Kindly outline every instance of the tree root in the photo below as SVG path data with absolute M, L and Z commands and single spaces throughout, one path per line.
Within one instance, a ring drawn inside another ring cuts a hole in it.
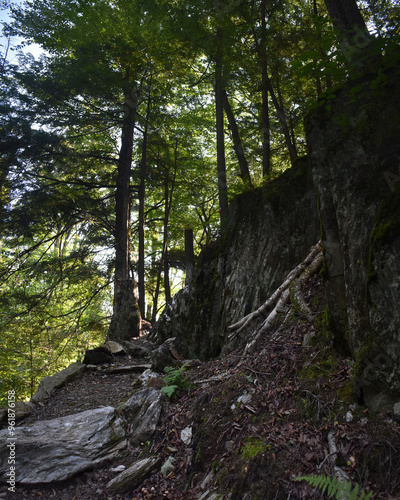
M 311 250 L 304 261 L 289 273 L 283 282 L 264 304 L 263 304 L 255 311 L 246 316 L 236 323 L 228 327 L 228 330 L 232 331 L 228 338 L 231 341 L 254 321 L 261 318 L 265 320 L 252 336 L 257 338 L 268 330 L 278 313 L 287 302 L 289 298 L 289 288 L 292 282 L 306 270 L 310 269 L 309 274 L 307 271 L 307 276 L 311 276 L 322 262 L 321 245 L 319 241 Z M 272 312 L 267 313 L 272 307 Z M 316 259 L 319 262 L 315 263 Z
M 336 465 L 338 450 L 336 444 L 335 435 L 333 431 L 329 431 L 328 435 L 329 459 L 331 467 L 332 467 L 335 475 L 340 482 L 344 481 L 344 480 L 348 481 L 349 477 L 347 473 L 340 467 Z
M 310 278 L 313 274 L 317 272 L 322 265 L 323 261 L 323 256 L 321 251 L 314 259 L 311 263 L 301 275 L 300 277 L 291 282 L 289 289 L 290 291 L 290 299 L 292 304 L 297 312 L 311 322 L 313 319 L 313 314 L 311 310 L 307 304 L 304 298 L 302 290 L 302 284 Z

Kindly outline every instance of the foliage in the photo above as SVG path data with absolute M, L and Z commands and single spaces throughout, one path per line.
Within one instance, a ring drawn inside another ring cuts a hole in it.
M 26 247 L 23 253 L 18 245 L 15 249 L 0 244 L 0 327 L 2 334 L 0 338 L 0 345 L 3 366 L 8 366 L 0 375 L 0 393 L 5 396 L 8 389 L 15 390 L 19 399 L 29 398 L 35 390 L 41 378 L 65 367 L 70 363 L 80 358 L 85 349 L 98 343 L 103 338 L 107 323 L 105 318 L 104 305 L 109 299 L 108 279 L 99 268 L 98 263 L 82 245 L 76 228 L 67 234 L 47 234 L 47 243 L 33 248 Z
M 4 38 L 23 37 L 20 48 L 29 43 L 39 44 L 45 52 L 38 60 L 24 51 L 10 62 L 7 58 L 8 45 L 3 47 L 0 71 L 0 154 L 0 215 L 1 221 L 0 308 L 2 383 L 19 391 L 20 397 L 28 397 L 42 376 L 65 366 L 87 346 L 103 341 L 110 316 L 116 229 L 116 183 L 124 117 L 135 102 L 136 112 L 132 153 L 131 203 L 132 277 L 139 272 L 139 237 L 144 231 L 144 275 L 147 309 L 141 313 L 154 319 L 165 304 L 172 281 L 172 294 L 184 282 L 184 256 L 184 230 L 193 229 L 196 255 L 220 232 L 216 162 L 214 86 L 217 54 L 223 53 L 222 80 L 237 126 L 253 186 L 257 186 L 291 166 L 293 155 L 306 153 L 302 116 L 317 97 L 347 79 L 349 67 L 323 2 L 250 0 L 201 1 L 179 0 L 173 2 L 120 0 L 100 1 L 33 0 L 20 5 L 7 1 L 0 2 L 0 8 L 9 10 L 13 21 L 3 25 Z M 365 18 L 381 37 L 372 46 L 379 56 L 399 41 L 399 7 L 390 0 L 361 2 Z M 226 180 L 230 199 L 247 189 L 241 177 L 230 123 L 225 122 Z M 144 190 L 144 228 L 139 220 L 139 191 Z M 267 148 L 270 153 L 270 168 L 267 175 L 262 166 Z M 384 75 L 377 70 L 376 86 Z
M 164 385 L 161 389 L 162 393 L 167 396 L 171 399 L 179 393 L 182 389 L 187 389 L 190 385 L 183 375 L 187 367 L 187 363 L 178 368 L 170 366 L 165 368 L 164 371 L 166 375 L 164 377 Z
M 298 481 L 306 481 L 314 488 L 319 488 L 324 493 L 326 492 L 329 498 L 333 498 L 347 500 L 364 500 L 371 499 L 374 494 L 371 492 L 367 494 L 362 489 L 359 493 L 359 488 L 357 484 L 353 487 L 352 481 L 347 481 L 345 480 L 341 481 L 335 476 L 331 477 L 322 475 L 312 475 L 310 476 L 302 476 L 295 479 Z

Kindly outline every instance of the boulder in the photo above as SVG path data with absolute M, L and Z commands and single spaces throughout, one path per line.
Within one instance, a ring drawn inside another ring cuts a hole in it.
M 114 355 L 118 355 L 125 354 L 125 352 L 124 347 L 119 343 L 114 341 L 108 340 L 104 345 L 109 352 Z
M 154 372 L 150 369 L 147 369 L 138 377 L 137 382 L 141 384 L 143 387 L 147 387 L 153 380 L 157 380 L 160 376 L 159 374 Z
M 164 368 L 168 366 L 171 366 L 177 363 L 177 361 L 181 359 L 177 351 L 175 338 L 169 338 L 160 346 L 151 353 L 151 357 L 152 367 L 156 372 L 163 372 Z
M 124 430 L 121 424 L 121 419 L 115 417 L 115 409 L 111 407 L 105 407 L 47 421 L 41 421 L 31 426 L 15 428 L 13 437 L 17 449 L 16 458 L 17 482 L 26 484 L 49 483 L 55 481 L 63 481 L 78 473 L 102 464 L 109 460 L 121 456 L 127 444 Z M 9 444 L 11 443 L 8 428 L 0 431 L 0 481 L 6 482 L 9 469 L 8 461 L 10 453 Z
M 112 362 L 113 356 L 108 348 L 104 346 L 102 346 L 92 349 L 86 350 L 83 362 L 86 365 L 94 365 Z
M 127 353 L 128 354 L 135 358 L 148 357 L 153 349 L 155 348 L 155 344 L 149 340 L 142 337 L 137 339 L 128 341 L 121 341 L 121 344 L 124 348 Z
M 32 413 L 32 404 L 21 401 L 17 401 L 15 404 L 15 420 L 18 421 L 22 420 L 27 417 Z
M 132 444 L 137 444 L 149 440 L 156 428 L 161 414 L 162 406 L 162 396 L 160 392 L 150 387 L 141 390 L 134 394 L 123 406 L 120 410 L 125 419 L 130 423 L 133 430 L 130 436 L 130 440 Z
M 63 370 L 51 376 L 47 376 L 43 378 L 40 382 L 37 390 L 31 399 L 31 402 L 38 403 L 51 397 L 57 389 L 63 386 L 74 379 L 80 376 L 86 369 L 86 365 L 78 362 L 77 362 L 70 365 Z
M 138 486 L 150 475 L 158 469 L 161 463 L 160 458 L 154 457 L 150 457 L 138 461 L 121 473 L 107 484 L 107 489 L 112 493 L 122 493 L 134 489 Z

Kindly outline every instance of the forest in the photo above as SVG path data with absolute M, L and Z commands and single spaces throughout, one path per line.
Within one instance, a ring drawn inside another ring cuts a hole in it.
M 365 71 L 371 61 L 398 50 L 400 38 L 400 6 L 392 0 L 199 0 L 30 0 L 20 5 L 2 0 L 1 9 L 10 13 L 11 21 L 4 23 L 0 61 L 0 152 L 0 364 L 0 398 L 13 388 L 21 399 L 30 398 L 42 377 L 56 372 L 83 355 L 84 351 L 108 339 L 139 336 L 141 318 L 153 322 L 190 275 L 197 255 L 227 226 L 229 202 L 237 195 L 271 181 L 307 153 L 302 119 L 322 95 L 329 100 L 337 86 Z M 36 58 L 28 52 L 32 42 L 42 47 L 42 55 Z

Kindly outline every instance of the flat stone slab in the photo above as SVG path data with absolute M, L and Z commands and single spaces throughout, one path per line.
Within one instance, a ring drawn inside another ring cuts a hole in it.
M 57 389 L 63 386 L 74 379 L 81 375 L 86 369 L 86 365 L 78 362 L 77 362 L 70 365 L 63 370 L 51 376 L 47 376 L 43 378 L 40 382 L 37 390 L 31 399 L 31 402 L 38 403 L 51 397 Z
M 116 477 L 107 484 L 107 489 L 111 492 L 115 493 L 117 492 L 122 493 L 131 489 L 133 489 L 142 483 L 144 479 L 145 479 L 159 468 L 161 464 L 160 458 L 154 457 L 150 457 L 138 461 Z
M 11 440 L 8 429 L 0 430 L 0 482 L 6 482 L 10 466 L 8 462 L 10 451 L 9 445 L 13 442 L 15 446 L 15 470 L 17 483 L 28 484 L 49 483 L 55 481 L 63 481 L 78 473 L 99 465 L 107 461 L 121 456 L 127 444 L 121 418 L 116 418 L 116 413 L 114 407 L 104 407 L 60 418 L 44 421 L 25 427 L 16 427 Z

